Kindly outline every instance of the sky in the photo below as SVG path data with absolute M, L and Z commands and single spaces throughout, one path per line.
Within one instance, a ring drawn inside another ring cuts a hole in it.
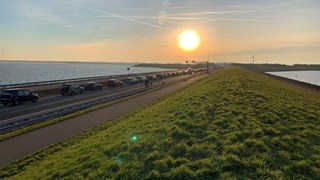
M 0 0 L 0 36 L 1 60 L 68 61 L 111 62 L 177 63 L 182 63 L 187 60 L 192 61 L 229 62 L 251 63 L 254 55 L 255 63 L 308 64 L 320 64 L 320 0 L 150 0 L 146 1 L 138 0 Z M 177 35 L 186 30 L 194 30 L 200 35 L 200 45 L 197 49 L 187 52 L 179 48 L 177 44 Z

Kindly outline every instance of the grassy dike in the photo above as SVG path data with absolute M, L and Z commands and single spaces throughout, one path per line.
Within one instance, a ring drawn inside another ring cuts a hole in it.
M 23 160 L 14 163 L 0 170 L 0 178 L 25 179 L 59 179 L 63 178 L 72 179 L 114 178 L 121 179 L 186 179 L 190 178 L 207 179 L 217 178 L 226 179 L 237 179 L 245 177 L 259 179 L 269 178 L 276 179 L 320 179 L 320 94 L 271 79 L 262 75 L 235 68 L 231 68 L 216 73 L 206 80 L 191 86 L 150 106 L 122 116 L 44 150 Z

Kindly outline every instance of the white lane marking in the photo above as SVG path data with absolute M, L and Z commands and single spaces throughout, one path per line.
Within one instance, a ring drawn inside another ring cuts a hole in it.
M 12 107 L 8 107 L 4 106 L 0 108 L 4 108 L 5 109 L 1 109 L 0 112 L 0 113 L 3 112 L 4 112 L 17 109 L 21 109 L 25 107 L 24 105 L 20 105 L 15 107 L 10 108 Z

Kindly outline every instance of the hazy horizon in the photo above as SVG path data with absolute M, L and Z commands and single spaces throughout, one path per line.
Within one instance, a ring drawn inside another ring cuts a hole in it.
M 182 63 L 186 60 L 207 60 L 209 55 L 210 62 L 224 62 L 251 63 L 253 54 L 255 58 L 255 63 L 284 64 L 320 64 L 320 22 L 318 22 L 320 2 L 316 0 L 290 0 L 281 1 L 277 0 L 253 1 L 243 0 L 213 1 L 205 0 L 201 1 L 189 0 L 184 1 L 168 0 L 141 1 L 135 0 L 112 0 L 108 1 L 98 0 L 56 0 L 50 1 L 28 0 L 2 0 L 0 5 L 3 9 L 0 13 L 0 60 L 25 61 L 85 62 L 140 63 Z M 177 37 L 182 31 L 190 29 L 196 31 L 200 37 L 200 46 L 192 52 L 186 52 L 180 49 L 177 44 Z
M 50 61 L 44 60 L 0 60 L 0 62 L 33 62 L 38 63 L 36 62 L 43 63 L 95 63 L 99 64 L 100 63 L 119 64 L 186 64 L 185 61 L 181 62 L 143 62 L 125 61 L 87 61 L 69 60 L 59 60 L 53 61 L 55 60 Z M 300 63 L 290 64 L 276 63 L 265 63 L 261 62 L 263 63 L 253 63 L 256 64 L 270 64 L 289 65 L 287 66 L 296 65 L 320 65 L 320 61 L 319 63 L 312 63 L 308 64 Z M 236 63 L 243 64 L 252 64 L 252 62 L 247 62 L 249 63 L 243 62 L 235 62 L 237 61 L 231 62 L 216 62 L 210 61 L 210 63 L 214 63 L 218 64 L 221 63 L 232 64 Z M 200 63 L 205 63 L 204 61 L 200 61 Z M 192 65 L 192 63 L 190 64 L 189 62 L 189 65 Z

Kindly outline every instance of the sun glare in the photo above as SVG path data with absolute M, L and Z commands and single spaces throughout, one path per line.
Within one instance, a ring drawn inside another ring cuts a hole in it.
M 200 42 L 200 38 L 198 34 L 198 33 L 193 30 L 186 30 L 179 34 L 178 39 L 178 43 L 179 47 L 186 51 L 191 51 L 195 49 L 199 46 Z

